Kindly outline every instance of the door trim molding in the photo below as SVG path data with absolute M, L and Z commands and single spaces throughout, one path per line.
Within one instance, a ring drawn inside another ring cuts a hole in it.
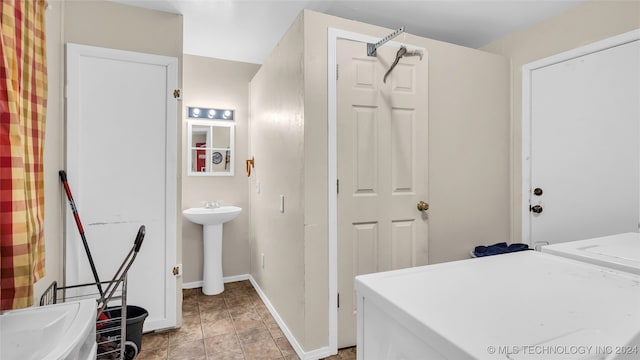
M 521 172 L 522 177 L 521 192 L 522 199 L 521 214 L 521 242 L 531 245 L 531 234 L 530 213 L 527 208 L 530 206 L 531 182 L 531 94 L 531 80 L 533 72 L 538 69 L 607 49 L 635 41 L 640 40 L 640 29 L 635 30 L 624 33 L 586 45 L 526 64 L 522 66 L 522 127 L 521 139 L 522 167 Z
M 381 38 L 329 27 L 327 34 L 328 43 L 327 54 L 327 78 L 328 92 L 327 96 L 328 116 L 328 167 L 327 171 L 328 187 L 328 255 L 329 315 L 329 344 L 328 349 L 332 355 L 337 353 L 338 335 L 338 316 L 337 305 L 338 283 L 338 253 L 337 248 L 338 232 L 337 227 L 338 223 L 337 192 L 337 86 L 336 82 L 337 50 L 337 41 L 341 39 L 367 43 L 376 43 Z M 425 48 L 413 46 L 395 41 L 389 41 L 386 45 L 396 47 L 403 45 L 410 49 L 427 51 Z

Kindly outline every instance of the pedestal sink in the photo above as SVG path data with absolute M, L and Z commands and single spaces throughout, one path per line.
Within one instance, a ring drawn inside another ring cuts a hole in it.
M 203 225 L 204 258 L 203 283 L 202 292 L 207 295 L 213 295 L 218 294 L 224 291 L 224 286 L 222 268 L 222 246 L 223 224 L 233 219 L 239 215 L 242 209 L 235 206 L 222 206 L 215 208 L 190 208 L 183 211 L 184 216 L 192 222 Z

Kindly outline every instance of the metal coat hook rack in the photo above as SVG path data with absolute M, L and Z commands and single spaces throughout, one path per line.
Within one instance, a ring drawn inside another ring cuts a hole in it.
M 405 27 L 401 27 L 391 34 L 385 37 L 376 43 L 375 44 L 371 43 L 367 43 L 367 55 L 370 56 L 376 56 L 377 54 L 377 48 L 401 34 L 405 32 Z

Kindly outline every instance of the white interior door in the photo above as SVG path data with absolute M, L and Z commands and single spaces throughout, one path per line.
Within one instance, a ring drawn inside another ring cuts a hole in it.
M 139 226 L 146 225 L 146 234 L 139 254 L 128 273 L 127 303 L 145 308 L 149 313 L 144 325 L 145 331 L 176 326 L 176 278 L 171 274 L 176 262 L 177 103 L 172 94 L 177 85 L 177 59 L 168 57 L 78 45 L 67 44 L 67 138 L 66 145 L 68 178 L 85 231 L 89 246 L 101 281 L 111 280 L 130 249 Z M 65 266 L 66 285 L 94 282 L 71 211 L 67 208 Z
M 525 239 L 530 235 L 530 243 L 535 247 L 549 243 L 558 243 L 638 230 L 639 218 L 639 182 L 640 150 L 639 143 L 640 99 L 640 40 L 596 50 L 580 56 L 572 56 L 532 70 L 530 81 L 530 142 L 530 185 L 523 190 L 528 195 L 530 208 L 524 220 L 530 224 L 530 234 L 522 234 Z
M 428 225 L 426 213 L 419 211 L 416 203 L 427 200 L 427 139 L 428 135 L 427 88 L 427 58 L 403 57 L 383 84 L 383 76 L 395 58 L 398 48 L 388 46 L 378 49 L 377 57 L 366 56 L 366 43 L 338 39 L 337 47 L 338 77 L 337 84 L 337 130 L 339 191 L 338 196 L 338 284 L 339 298 L 338 321 L 338 347 L 353 346 L 356 342 L 356 296 L 353 279 L 357 275 L 427 264 L 428 257 Z

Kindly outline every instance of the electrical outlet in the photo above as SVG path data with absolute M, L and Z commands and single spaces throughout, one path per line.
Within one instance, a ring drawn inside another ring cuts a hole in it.
M 264 253 L 261 253 L 261 268 L 264 269 L 265 263 L 265 257 Z

